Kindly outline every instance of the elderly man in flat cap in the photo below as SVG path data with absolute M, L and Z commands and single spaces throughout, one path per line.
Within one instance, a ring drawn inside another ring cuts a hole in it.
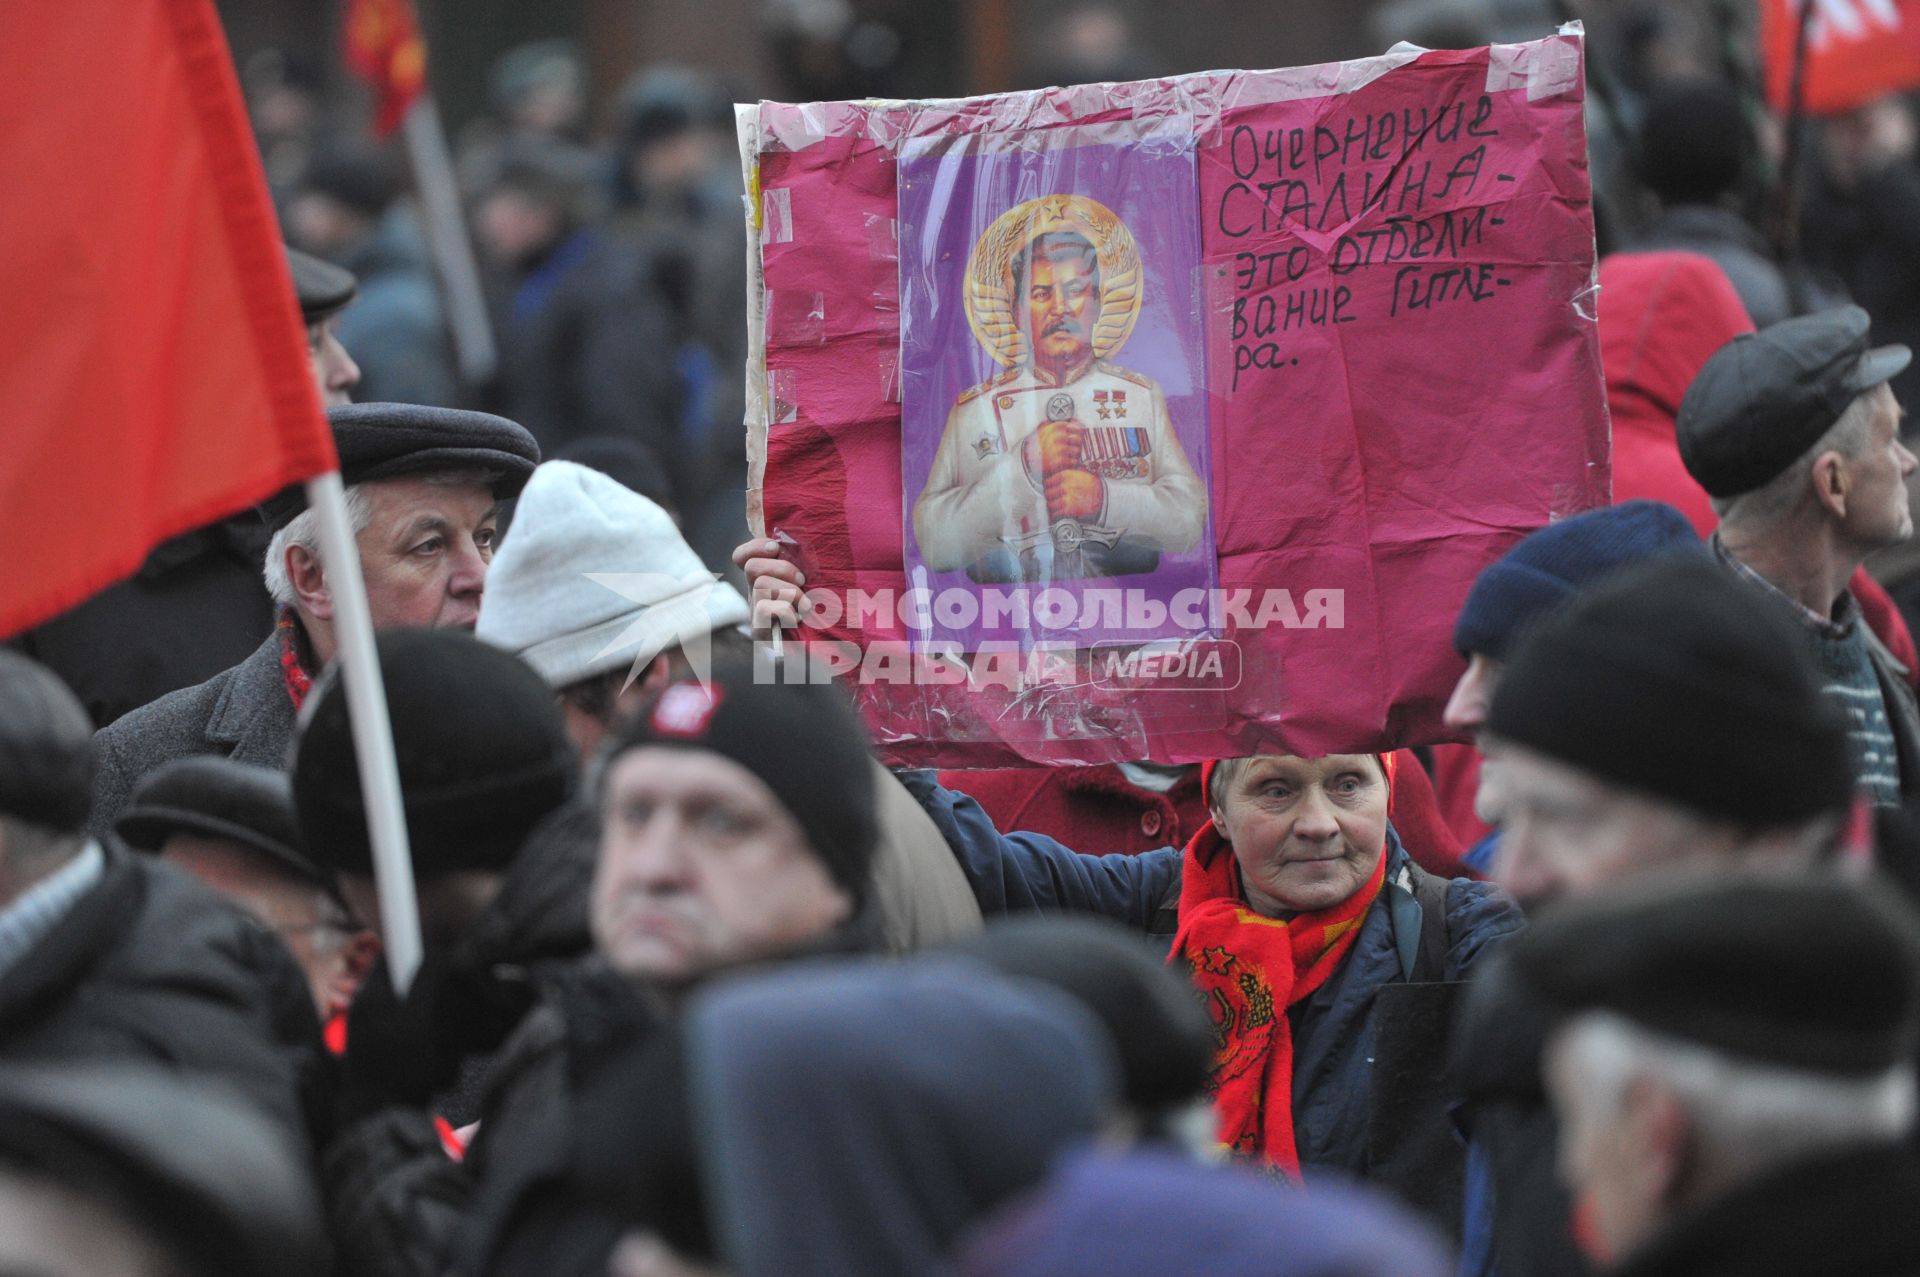
M 1846 582 L 1871 552 L 1912 537 L 1913 523 L 1905 481 L 1917 462 L 1898 437 L 1901 410 L 1887 381 L 1907 367 L 1912 354 L 1905 346 L 1868 347 L 1869 317 L 1850 306 L 1785 321 L 1735 339 L 1709 359 L 1685 394 L 1677 418 L 1678 445 L 1688 471 L 1706 490 L 1721 521 L 1712 545 L 1724 565 L 1800 621 L 1824 671 L 1826 691 L 1849 717 L 1858 782 L 1875 805 L 1889 806 L 1920 792 L 1920 711 L 1904 670 L 1867 627 Z
M 378 942 L 347 906 L 332 872 L 315 861 L 304 848 L 287 773 L 215 756 L 196 756 L 173 761 L 149 774 L 135 789 L 114 830 L 128 847 L 155 855 L 195 877 L 257 918 L 284 942 L 306 974 L 319 1018 L 328 1024 L 343 1013 L 377 953 Z
M 1920 1166 L 1909 1143 L 1916 1111 L 1915 1050 L 1920 1034 L 1920 918 L 1887 887 L 1806 873 L 1649 880 L 1548 917 L 1511 949 L 1512 972 L 1552 1015 L 1543 1077 L 1563 1126 L 1559 1171 L 1574 1193 L 1575 1230 L 1588 1254 L 1608 1272 L 1637 1277 L 1767 1277 L 1776 1273 L 1920 1273 Z
M 483 413 L 413 405 L 348 404 L 329 411 L 374 628 L 411 627 L 473 628 L 496 542 L 498 503 L 517 494 L 539 459 L 538 447 L 517 423 Z M 166 761 L 199 754 L 215 754 L 275 768 L 285 768 L 296 716 L 314 678 L 335 655 L 333 582 L 320 550 L 318 521 L 291 497 L 270 507 L 277 527 L 266 553 L 263 575 L 278 610 L 275 631 L 240 664 L 194 687 L 182 689 L 129 714 L 98 734 L 94 829 L 109 830 L 138 779 Z

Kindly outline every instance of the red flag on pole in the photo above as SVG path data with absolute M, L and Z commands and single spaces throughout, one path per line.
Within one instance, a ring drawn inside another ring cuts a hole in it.
M 344 34 L 344 59 L 377 92 L 374 132 L 384 137 L 397 127 L 425 86 L 425 48 L 412 0 L 346 0 Z
M 1761 0 L 1761 46 L 1769 104 L 1777 111 L 1786 112 L 1793 67 L 1795 42 L 1803 2 L 1814 4 L 1808 35 L 1804 98 L 1805 110 L 1811 114 L 1845 113 L 1884 96 L 1920 86 L 1920 0 Z
M 213 0 L 65 0 L 0 6 L 0 47 L 23 50 L 0 84 L 0 298 L 0 403 L 6 404 L 0 462 L 0 542 L 13 548 L 0 582 L 0 637 L 37 624 L 133 571 L 159 541 L 243 509 L 285 486 L 336 467 L 331 439 L 307 365 L 303 333 L 276 222 Z

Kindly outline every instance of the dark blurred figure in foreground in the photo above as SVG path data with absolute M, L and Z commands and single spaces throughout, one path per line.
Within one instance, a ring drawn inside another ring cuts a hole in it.
M 90 726 L 75 699 L 49 672 L 15 653 L 0 651 L 0 1060 L 65 1065 L 104 1058 L 141 1060 L 232 1087 L 302 1146 L 323 1128 L 319 1025 L 303 974 L 284 945 L 251 917 L 178 870 L 86 835 L 93 769 Z
M 336 1106 L 337 1132 L 325 1155 L 324 1178 L 344 1270 L 365 1275 L 445 1272 L 446 1253 L 478 1181 L 518 1136 L 512 1102 L 483 1107 L 482 1131 L 464 1162 L 448 1157 L 435 1118 L 453 1108 L 462 1123 L 474 1117 L 466 1096 L 454 1094 L 464 1062 L 494 1052 L 525 1018 L 548 960 L 568 962 L 586 948 L 585 918 L 570 876 L 521 855 L 530 833 L 568 798 L 578 780 L 574 757 L 548 691 L 524 664 L 466 634 L 406 629 L 379 635 L 380 661 L 390 700 L 398 774 L 418 903 L 424 957 L 409 989 L 399 995 L 384 964 L 372 971 L 350 1007 Z M 371 845 L 344 687 L 335 673 L 318 684 L 297 745 L 292 785 L 302 830 L 358 914 L 381 929 Z M 497 1066 L 507 1095 L 518 1066 L 510 1060 Z
M 986 967 L 954 957 L 925 957 L 898 965 L 811 963 L 716 989 L 697 1000 L 688 1013 L 683 1064 L 692 1098 L 695 1140 L 720 1255 L 732 1277 L 796 1277 L 935 1272 L 966 1228 L 1043 1178 L 1057 1153 L 1098 1133 L 1116 1099 L 1118 1070 L 1104 1032 L 1082 1003 L 1045 983 L 1000 977 Z M 651 1097 L 628 1081 L 629 1106 L 643 1110 Z
M 1279 1186 L 1242 1168 L 1199 1164 L 1164 1150 L 1114 1151 L 1085 1149 L 1062 1158 L 1045 1186 L 994 1216 L 958 1253 L 959 1277 L 1308 1277 L 1434 1277 L 1451 1271 L 1438 1238 L 1385 1199 L 1339 1185 L 1317 1185 L 1304 1192 Z
M 1699 552 L 1620 569 L 1549 616 L 1524 637 L 1499 677 L 1482 735 L 1501 792 L 1502 826 L 1494 878 L 1533 913 L 1654 872 L 1684 866 L 1707 872 L 1811 866 L 1830 854 L 1854 796 L 1854 766 L 1844 717 L 1821 691 L 1820 673 L 1793 623 Z M 1455 1117 L 1471 1139 L 1463 1273 L 1561 1277 L 1586 1270 L 1568 1230 L 1567 1198 L 1551 1174 L 1560 1138 L 1540 1088 L 1538 1061 L 1544 1030 L 1537 1007 L 1513 985 L 1498 957 L 1472 981 L 1454 1035 L 1452 1073 L 1462 1100 Z
M 168 1277 L 216 1273 L 232 1277 L 321 1277 L 330 1270 L 320 1208 L 307 1162 L 282 1134 L 222 1090 L 140 1066 L 91 1064 L 58 1068 L 0 1067 L 0 1271 L 19 1277 Z
M 1545 919 L 1511 951 L 1513 972 L 1555 1017 L 1545 1056 L 1545 1080 L 1563 1127 L 1559 1170 L 1574 1192 L 1576 1229 L 1583 1246 L 1608 1272 L 1636 1277 L 1754 1277 L 1821 1272 L 1892 1275 L 1920 1271 L 1920 1230 L 1910 1206 L 1920 1198 L 1920 1173 L 1910 1141 L 1915 1111 L 1915 1049 L 1920 1040 L 1920 917 L 1878 884 L 1853 885 L 1821 874 L 1647 882 Z

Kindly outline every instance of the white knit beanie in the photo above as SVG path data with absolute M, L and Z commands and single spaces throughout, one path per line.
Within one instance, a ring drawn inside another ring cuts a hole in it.
M 707 570 L 660 506 L 595 470 L 568 461 L 551 461 L 537 467 L 519 498 L 507 536 L 490 567 L 475 634 L 518 655 L 556 689 L 620 667 L 641 668 L 658 654 L 707 633 L 747 622 L 750 608 L 739 592 Z

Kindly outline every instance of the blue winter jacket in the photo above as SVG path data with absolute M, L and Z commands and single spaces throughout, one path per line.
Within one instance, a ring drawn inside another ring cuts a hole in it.
M 1296 1144 L 1303 1170 L 1335 1170 L 1348 1177 L 1369 1177 L 1367 1138 L 1372 1091 L 1374 994 L 1383 985 L 1406 982 L 1416 973 L 1423 912 L 1410 887 L 1410 861 L 1392 828 L 1388 828 L 1386 886 L 1364 920 L 1358 939 L 1337 971 L 1305 1001 L 1290 1009 L 1294 1050 L 1293 1107 Z M 1135 855 L 1084 855 L 1034 832 L 1001 833 L 971 797 L 942 788 L 932 772 L 900 773 L 955 852 L 985 914 L 1031 911 L 1091 912 L 1107 915 L 1171 943 L 1181 875 L 1183 849 L 1170 847 Z M 1422 973 L 1427 980 L 1464 980 L 1487 947 L 1523 925 L 1519 908 L 1489 884 L 1456 878 L 1446 884 L 1446 962 L 1442 973 Z M 1431 1069 L 1444 1066 L 1437 1054 Z

